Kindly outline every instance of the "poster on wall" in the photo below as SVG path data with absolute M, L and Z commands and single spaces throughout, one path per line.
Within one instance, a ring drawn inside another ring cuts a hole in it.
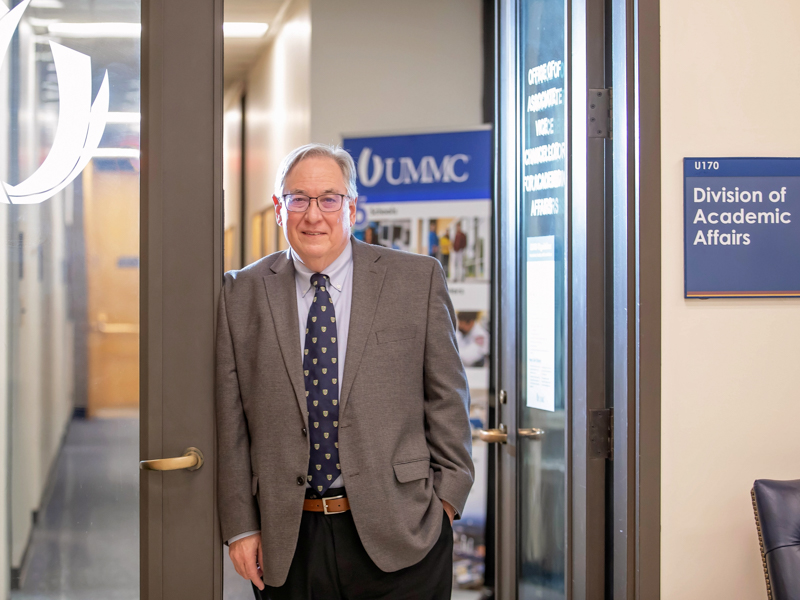
M 359 197 L 354 235 L 364 242 L 435 257 L 442 265 L 457 318 L 457 338 L 471 393 L 470 420 L 474 429 L 486 427 L 488 406 L 489 360 L 491 209 L 491 128 L 482 128 L 451 132 L 344 138 L 343 145 L 356 161 Z M 473 447 L 476 479 L 461 520 L 455 522 L 454 573 L 457 588 L 478 588 L 483 584 L 488 452 L 484 442 L 475 441 Z
M 684 158 L 684 224 L 685 298 L 736 297 L 785 297 L 800 296 L 800 174 L 800 158 Z

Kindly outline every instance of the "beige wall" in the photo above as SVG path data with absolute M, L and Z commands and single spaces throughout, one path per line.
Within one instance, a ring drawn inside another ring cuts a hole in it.
M 0 578 L 0 598 L 8 597 L 10 568 L 19 568 L 31 532 L 33 512 L 40 509 L 48 477 L 55 463 L 63 436 L 72 413 L 74 384 L 73 327 L 68 308 L 68 290 L 64 270 L 67 253 L 66 227 L 72 220 L 73 188 L 69 187 L 43 203 L 18 207 L 0 206 L 0 387 L 0 477 L 6 484 L 0 501 Z M 41 149 L 36 124 L 29 116 L 37 115 L 33 68 L 21 70 L 20 151 L 21 177 L 28 177 L 37 168 Z M 35 40 L 31 28 L 24 21 L 20 26 L 20 64 L 33 66 Z M 8 136 L 0 136 L 0 179 L 8 181 Z M 23 276 L 18 275 L 19 264 L 11 257 L 11 249 L 19 245 L 17 233 L 23 233 L 23 246 L 16 248 L 23 256 Z M 0 77 L 0 107 L 8 100 L 7 66 L 3 68 L 6 77 Z M 2 110 L 0 130 L 8 126 L 8 111 Z
M 241 149 L 242 135 L 242 112 L 241 107 L 242 83 L 227 91 L 224 98 L 223 107 L 224 112 L 223 129 L 223 178 L 224 200 L 224 226 L 226 233 L 226 243 L 229 230 L 233 230 L 233 252 L 228 256 L 229 247 L 225 247 L 225 270 L 242 268 L 240 257 L 241 217 L 241 167 L 242 153 Z
M 800 70 L 797 66 L 800 53 L 800 3 L 781 0 L 727 0 L 673 0 L 661 3 L 662 155 L 662 599 L 671 600 L 723 598 L 727 600 L 767 598 L 749 492 L 755 478 L 800 479 L 800 400 L 800 299 L 683 300 L 682 158 L 686 156 L 800 156 Z
M 312 37 L 311 46 L 311 138 L 317 142 L 340 143 L 342 135 L 472 126 L 482 124 L 482 91 L 483 73 L 481 0 L 311 0 Z
M 7 438 L 10 422 L 11 399 L 9 393 L 9 386 L 4 383 L 9 381 L 10 347 L 11 333 L 9 329 L 10 293 L 10 278 L 13 271 L 11 260 L 11 243 L 0 243 L 0 380 L 3 384 L 0 388 L 0 429 L 4 443 L 0 443 L 0 481 L 7 482 L 10 475 L 9 456 Z M 9 520 L 10 504 L 10 493 L 0 494 L 0 540 L 4 540 L 0 545 L 0 598 L 8 598 L 10 589 L 10 545 L 8 541 L 11 533 Z M 0 177 L 2 181 L 8 181 L 9 151 L 9 135 L 0 136 Z M 0 67 L 0 106 L 9 106 L 9 84 L 8 67 Z M 10 212 L 6 206 L 0 211 L 0 239 L 6 242 L 10 226 Z M 8 131 L 10 118 L 7 111 L 3 110 L 0 114 L 0 131 Z
M 252 257 L 250 232 L 253 216 L 272 206 L 272 197 L 276 172 L 281 159 L 293 148 L 310 142 L 310 47 L 311 28 L 309 0 L 294 0 L 289 6 L 276 34 L 250 71 L 246 84 L 246 157 L 247 163 L 245 187 L 248 221 L 245 225 L 245 246 L 248 263 L 259 257 Z M 267 218 L 267 223 L 274 227 L 274 218 Z
M 481 0 L 405 0 L 292 0 L 281 22 L 274 24 L 271 41 L 249 72 L 243 87 L 246 98 L 246 181 L 247 221 L 244 225 L 247 262 L 255 260 L 252 241 L 253 218 L 262 213 L 268 250 L 286 247 L 283 235 L 275 230 L 271 199 L 278 163 L 292 148 L 310 142 L 340 143 L 342 134 L 440 129 L 475 126 L 482 123 L 482 89 L 483 73 Z M 238 208 L 232 204 L 236 195 L 233 178 L 226 175 L 226 229 L 238 222 Z M 233 107 L 235 94 L 226 95 L 226 107 Z

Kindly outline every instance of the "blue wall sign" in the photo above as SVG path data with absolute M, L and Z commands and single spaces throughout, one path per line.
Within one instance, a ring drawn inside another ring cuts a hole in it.
M 684 158 L 684 228 L 685 294 L 686 298 L 800 296 L 800 158 Z
M 343 145 L 356 162 L 359 195 L 366 198 L 369 203 L 438 200 L 470 200 L 491 198 L 491 156 L 492 142 L 490 128 L 467 131 L 376 137 L 344 138 Z

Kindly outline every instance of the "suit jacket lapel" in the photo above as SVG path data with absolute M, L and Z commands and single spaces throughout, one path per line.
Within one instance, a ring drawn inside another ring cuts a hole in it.
M 367 244 L 353 239 L 353 284 L 350 322 L 340 405 L 340 420 L 362 358 L 364 349 L 371 330 L 386 270 L 378 261 L 380 254 L 376 252 Z
M 284 255 L 276 260 L 271 267 L 272 273 L 264 277 L 267 295 L 284 363 L 294 389 L 299 409 L 307 428 L 307 405 L 305 397 L 305 385 L 302 371 L 301 348 L 299 336 L 295 274 L 293 264 L 288 251 Z

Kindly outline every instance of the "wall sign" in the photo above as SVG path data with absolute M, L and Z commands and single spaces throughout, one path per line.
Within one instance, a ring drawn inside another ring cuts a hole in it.
M 800 158 L 684 158 L 684 224 L 685 298 L 800 296 Z

